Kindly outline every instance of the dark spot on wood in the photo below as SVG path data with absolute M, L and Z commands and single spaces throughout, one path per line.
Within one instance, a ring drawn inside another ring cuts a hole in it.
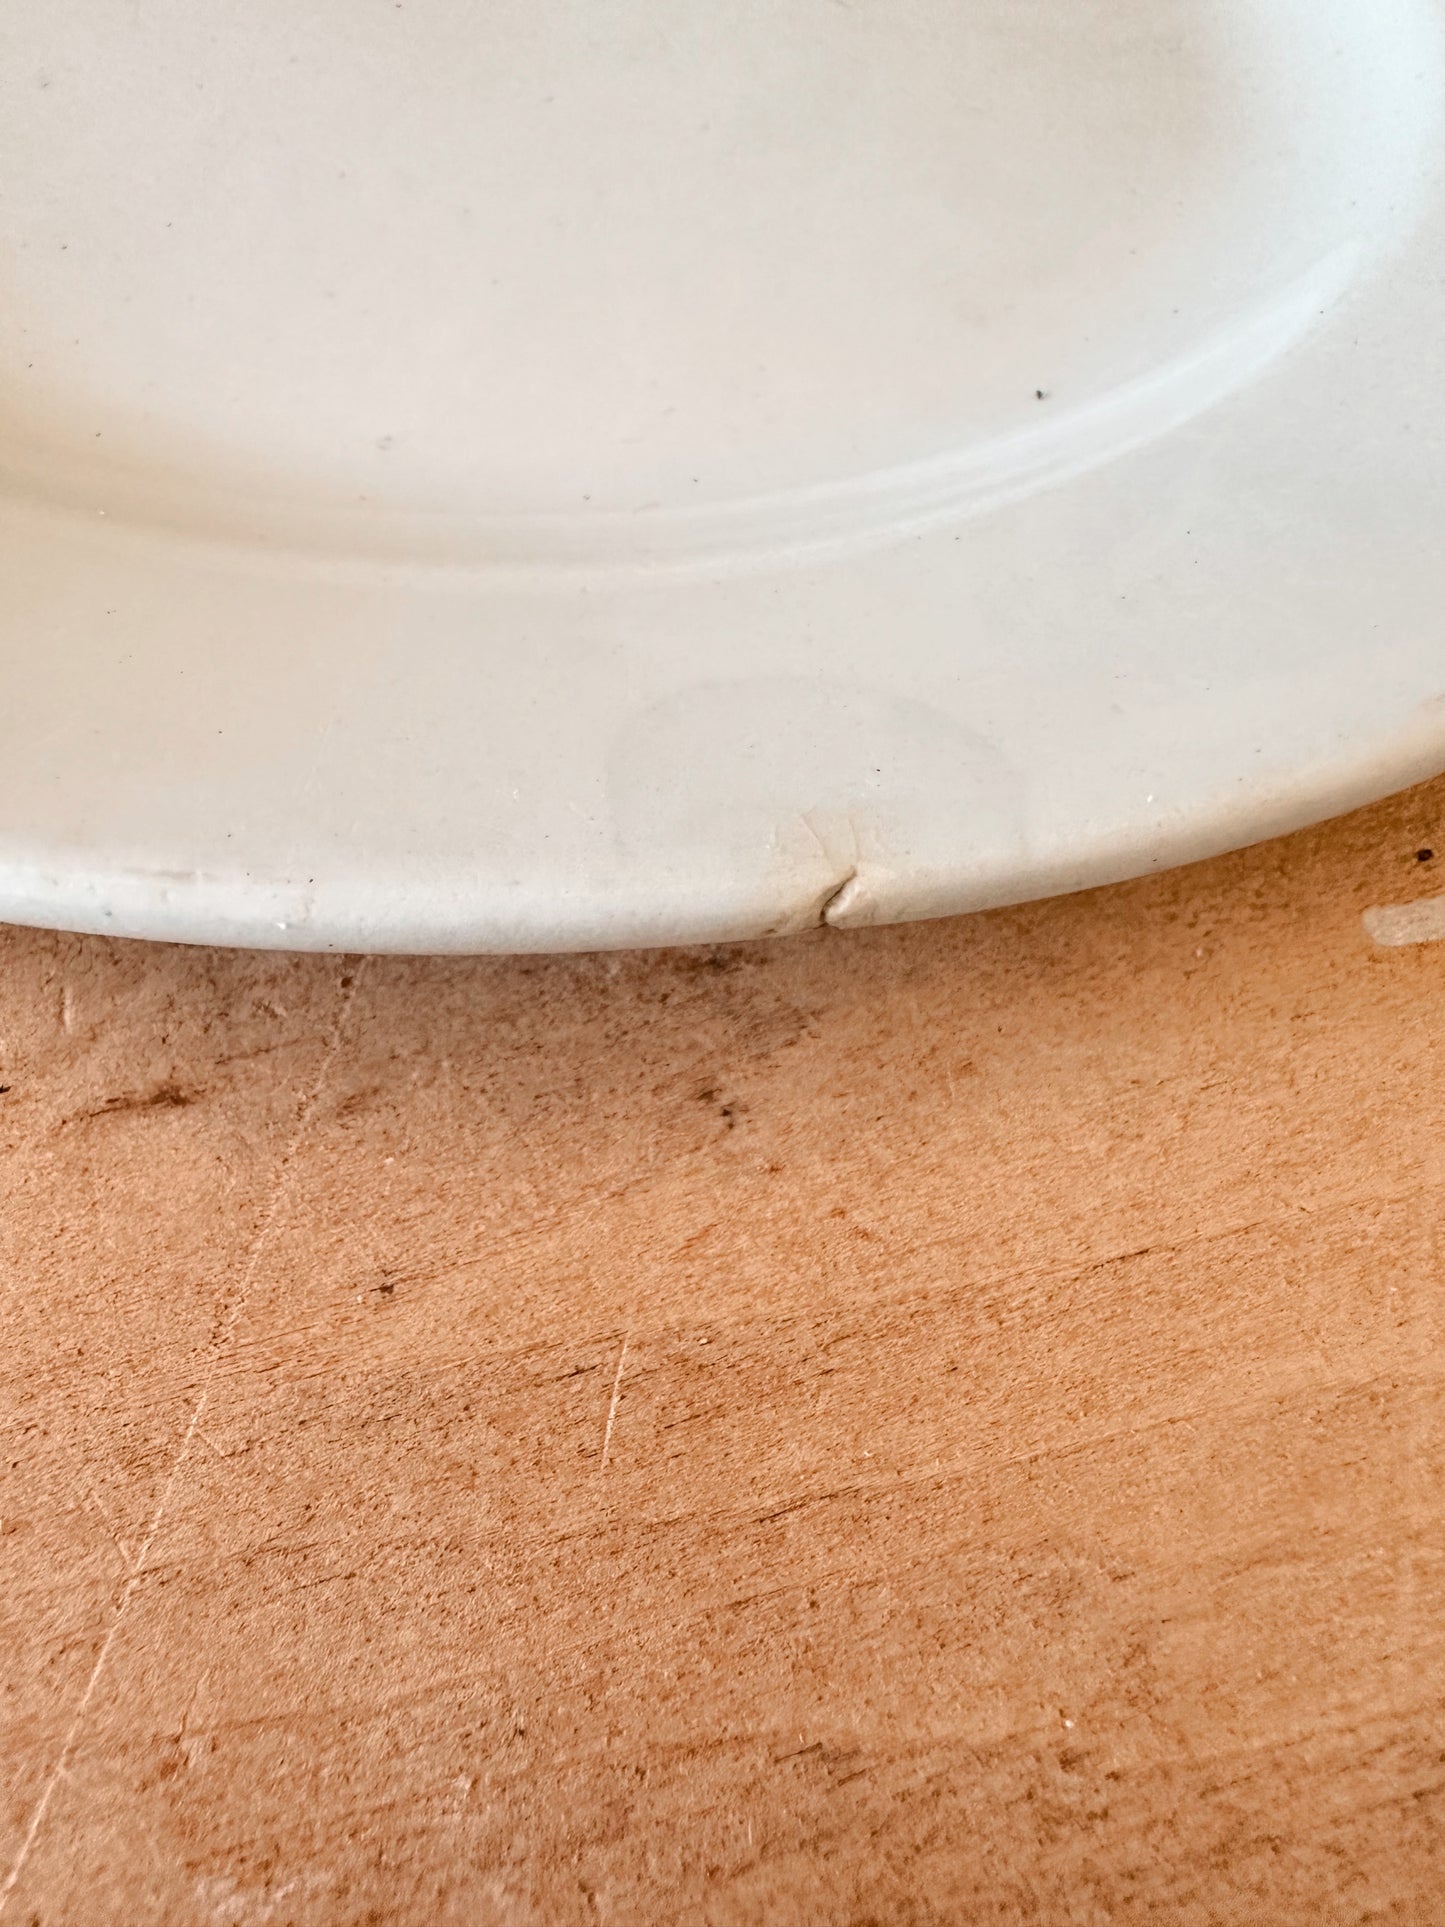
M 739 949 L 714 947 L 701 955 L 684 950 L 678 953 L 675 960 L 676 968 L 684 974 L 713 974 L 733 972 L 741 968 L 745 960 Z
M 1430 862 L 1433 858 L 1434 854 L 1433 849 L 1428 847 L 1418 848 L 1415 854 L 1417 862 L 1424 863 Z
M 96 1107 L 79 1115 L 88 1119 L 125 1112 L 170 1108 L 184 1108 L 194 1103 L 202 1093 L 188 1090 L 173 1082 L 164 1082 L 143 1093 L 121 1093 L 107 1099 Z

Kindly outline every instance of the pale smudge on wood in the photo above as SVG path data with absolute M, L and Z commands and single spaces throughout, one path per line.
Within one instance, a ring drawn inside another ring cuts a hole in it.
M 1445 940 L 1445 896 L 1435 896 L 1403 904 L 1372 907 L 1364 912 L 1362 920 L 1367 933 L 1378 946 L 1399 947 Z

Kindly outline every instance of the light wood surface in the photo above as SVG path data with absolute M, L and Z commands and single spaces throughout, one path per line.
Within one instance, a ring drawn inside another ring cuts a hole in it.
M 789 1923 L 1422 1923 L 1445 1921 L 1445 1041 L 1445 946 L 1375 947 L 1361 912 L 1445 886 L 1445 784 L 1313 832 L 1160 879 L 970 920 L 714 951 L 554 960 L 370 961 L 215 953 L 0 932 L 1 1739 L 6 1927 L 284 1927 L 287 1922 L 617 1927 Z

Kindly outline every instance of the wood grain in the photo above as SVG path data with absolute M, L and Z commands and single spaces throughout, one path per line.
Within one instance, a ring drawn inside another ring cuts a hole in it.
M 1436 1923 L 1445 1918 L 1445 946 L 1376 947 L 1361 913 L 1431 893 L 1445 860 L 1445 783 L 1317 831 L 1156 880 L 955 922 L 702 952 L 545 961 L 252 957 L 0 931 L 0 1444 L 0 1872 L 9 1869 L 4 1920 L 38 1927 L 698 1923 Z

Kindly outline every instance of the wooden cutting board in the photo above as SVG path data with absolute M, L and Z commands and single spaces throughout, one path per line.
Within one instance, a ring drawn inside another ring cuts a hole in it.
M 1375 942 L 1363 913 L 1445 891 L 1445 782 L 1316 831 L 1155 880 L 965 920 L 714 950 L 568 959 L 369 961 L 160 948 L 7 930 L 0 949 L 0 1873 L 16 1927 L 718 1923 L 1437 1923 L 1445 1912 L 1445 947 Z

